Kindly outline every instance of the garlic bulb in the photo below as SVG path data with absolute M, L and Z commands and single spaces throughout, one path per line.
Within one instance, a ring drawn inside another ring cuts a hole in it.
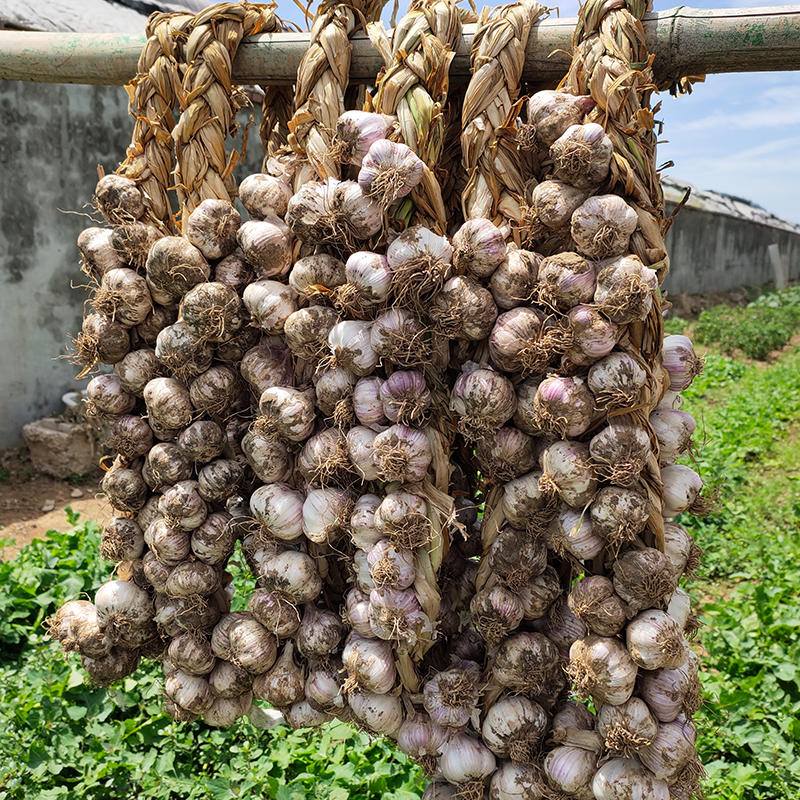
M 693 715 L 701 705 L 701 692 L 698 677 L 698 663 L 697 656 L 687 649 L 688 657 L 686 662 L 675 669 L 661 669 L 651 672 L 643 672 L 640 691 L 643 698 L 660 723 L 673 722 L 680 714 Z
M 296 260 L 288 277 L 289 284 L 300 297 L 305 296 L 311 302 L 327 297 L 338 287 L 346 283 L 345 264 L 333 256 L 322 253 L 318 253 Z
M 209 279 L 210 273 L 210 266 L 199 249 L 194 246 L 185 238 L 176 236 L 168 236 L 158 239 L 150 248 L 145 267 L 148 280 L 153 288 L 163 293 L 169 299 L 176 302 L 194 286 Z M 160 303 L 159 298 L 153 297 Z M 161 305 L 170 305 L 166 302 Z
M 681 626 L 665 612 L 657 610 L 648 610 L 642 612 L 629 623 L 626 629 L 626 638 L 629 654 L 637 665 L 649 670 L 661 668 L 673 669 L 679 667 L 685 660 L 683 635 Z
M 167 658 L 178 668 L 189 674 L 202 676 L 208 674 L 214 667 L 216 659 L 210 645 L 207 641 L 198 639 L 186 633 L 184 633 L 172 639 L 167 651 Z
M 180 481 L 189 479 L 192 473 L 192 467 L 182 451 L 177 445 L 166 443 L 159 443 L 152 447 L 147 456 L 142 472 L 148 486 L 155 491 L 161 491 L 167 486 L 173 485 Z
M 604 704 L 619 705 L 627 701 L 632 696 L 637 674 L 637 668 L 623 644 L 617 639 L 591 635 L 574 643 L 570 649 L 570 661 L 568 672 L 578 695 L 583 698 L 592 697 L 596 704 Z
M 303 669 L 296 664 L 293 656 L 294 646 L 291 641 L 287 641 L 276 661 L 270 670 L 255 677 L 252 686 L 254 696 L 267 701 L 276 708 L 285 708 L 304 699 L 305 695 L 305 683 Z
M 604 739 L 606 748 L 615 753 L 629 757 L 652 744 L 659 728 L 658 722 L 651 713 L 646 703 L 638 697 L 631 697 L 627 702 L 617 706 L 605 705 L 600 708 L 597 719 L 597 730 Z
M 237 375 L 232 368 L 222 365 L 213 365 L 205 372 L 193 380 L 189 386 L 189 395 L 193 406 L 200 413 L 224 418 L 228 418 L 234 410 L 241 396 L 241 384 Z
M 322 588 L 322 580 L 313 558 L 304 553 L 288 550 L 268 557 L 260 566 L 260 577 L 265 588 L 274 593 L 278 593 L 296 604 L 310 602 L 318 596 Z
M 558 441 L 547 447 L 541 458 L 543 476 L 540 482 L 540 488 L 546 492 L 558 494 L 562 501 L 576 509 L 583 509 L 591 502 L 597 493 L 598 481 L 590 457 L 588 445 L 570 441 Z
M 690 573 L 697 569 L 702 552 L 693 541 L 691 536 L 685 528 L 673 522 L 664 522 L 664 553 L 672 564 L 675 577 L 679 579 L 686 571 Z
M 601 126 L 595 123 L 571 126 L 550 146 L 550 155 L 553 160 L 555 176 L 569 184 L 581 188 L 591 188 L 603 182 L 609 173 L 610 163 L 613 153 L 613 144 Z
M 656 271 L 645 266 L 637 256 L 624 256 L 605 263 L 598 273 L 597 288 L 594 298 L 595 302 L 604 315 L 617 324 L 623 324 L 646 319 L 653 305 L 653 297 L 658 287 L 658 275 Z
M 355 472 L 365 481 L 373 481 L 379 479 L 379 471 L 374 458 L 374 442 L 377 435 L 375 431 L 363 426 L 356 426 L 348 431 L 346 436 L 347 444 L 347 454 Z
M 574 212 L 587 198 L 588 192 L 557 180 L 547 180 L 538 184 L 533 190 L 531 197 L 531 208 L 537 220 L 551 230 L 560 230 L 568 225 Z
M 241 440 L 241 449 L 248 463 L 255 473 L 264 483 L 283 482 L 288 481 L 292 473 L 293 465 L 292 456 L 287 447 L 282 441 L 273 441 L 254 430 L 250 430 Z
M 578 305 L 568 311 L 566 323 L 571 339 L 565 349 L 564 361 L 575 365 L 588 366 L 611 353 L 621 334 L 621 328 L 602 315 L 598 308 L 592 305 Z
M 375 515 L 382 502 L 380 498 L 372 494 L 365 494 L 357 499 L 354 504 L 350 520 L 350 531 L 352 540 L 357 549 L 367 550 L 387 535 L 382 531 L 378 530 L 375 523 Z
M 527 306 L 512 309 L 498 316 L 489 338 L 489 350 L 493 363 L 501 370 L 511 373 L 520 373 L 524 377 L 541 371 L 549 361 L 549 354 L 539 347 L 543 318 L 541 312 Z
M 321 487 L 333 484 L 347 485 L 352 482 L 351 466 L 347 451 L 347 440 L 338 429 L 326 428 L 308 439 L 304 445 L 297 459 L 297 469 L 306 481 L 316 487 Z
M 192 530 L 200 525 L 206 518 L 208 509 L 197 491 L 198 485 L 196 481 L 181 481 L 170 487 L 163 493 L 159 501 L 159 511 L 167 525 L 172 528 L 180 528 L 184 530 Z
M 514 528 L 539 532 L 546 529 L 552 518 L 555 507 L 551 496 L 540 488 L 540 481 L 543 473 L 539 470 L 534 470 L 526 474 L 509 481 L 505 484 L 502 505 L 505 518 Z
M 259 416 L 255 424 L 258 431 L 265 436 L 283 439 L 293 442 L 301 442 L 308 438 L 313 432 L 316 420 L 313 392 L 303 391 L 289 387 L 270 387 L 262 392 L 259 401 Z
M 450 737 L 451 731 L 433 722 L 427 714 L 421 713 L 415 713 L 406 718 L 397 733 L 397 744 L 399 749 L 423 767 L 428 775 L 435 773 L 436 761 L 443 747 Z
M 333 194 L 339 182 L 331 179 L 325 183 L 306 182 L 288 201 L 285 220 L 294 235 L 302 241 L 311 244 L 321 244 L 335 239 L 333 208 Z
M 542 540 L 523 531 L 512 528 L 505 528 L 496 538 L 489 551 L 488 560 L 493 572 L 499 576 L 512 591 L 518 591 L 543 572 L 547 565 L 547 547 Z
M 661 472 L 664 494 L 664 503 L 663 514 L 665 518 L 672 518 L 683 512 L 697 513 L 705 510 L 705 505 L 700 496 L 703 485 L 702 479 L 694 470 L 684 465 L 673 465 L 662 468 Z
M 180 706 L 193 713 L 201 713 L 210 708 L 214 701 L 214 694 L 207 680 L 203 677 L 189 674 L 179 669 L 177 669 L 166 676 L 164 688 L 166 696 Z
M 406 144 L 378 138 L 370 147 L 362 162 L 358 177 L 358 184 L 366 195 L 374 199 L 385 209 L 396 200 L 406 196 L 421 182 L 426 166 Z
M 336 661 L 329 661 L 323 660 L 312 665 L 305 683 L 304 691 L 306 699 L 312 707 L 320 711 L 332 714 L 341 713 L 345 707 L 346 701 L 342 691 L 344 680 L 340 666 Z
M 420 372 L 413 370 L 399 370 L 394 372 L 380 385 L 380 395 L 383 406 L 383 412 L 388 420 L 406 425 L 420 424 L 423 420 L 426 412 L 432 404 L 432 398 L 424 377 Z
M 491 439 L 482 438 L 476 447 L 476 454 L 481 464 L 483 473 L 495 482 L 500 483 L 512 480 L 531 470 L 535 466 L 537 459 L 536 444 L 533 438 L 513 427 L 508 425 L 500 428 Z
M 594 395 L 598 406 L 611 410 L 628 407 L 635 404 L 640 392 L 646 381 L 646 372 L 635 358 L 627 353 L 613 352 L 594 364 L 588 372 L 587 383 Z
M 638 217 L 635 211 L 618 195 L 600 195 L 591 197 L 582 204 L 573 214 L 571 220 L 571 233 L 579 252 L 594 260 L 620 256 L 628 250 L 630 237 L 638 225 Z
M 96 185 L 94 198 L 97 208 L 107 221 L 113 225 L 140 218 L 145 212 L 146 208 L 143 195 L 134 181 L 120 174 L 112 173 L 102 177 Z
M 286 321 L 292 313 L 298 310 L 295 291 L 285 284 L 272 280 L 258 280 L 248 285 L 243 294 L 243 302 L 251 316 L 251 325 L 271 334 L 278 334 L 283 332 Z
M 547 566 L 544 571 L 519 589 L 517 596 L 522 604 L 524 618 L 528 620 L 535 620 L 543 617 L 557 597 L 563 592 L 558 575 L 552 566 Z
M 197 247 L 208 260 L 218 260 L 232 253 L 236 248 L 236 235 L 241 223 L 241 218 L 237 210 L 229 201 L 216 199 L 206 199 L 196 206 L 187 219 L 183 233 L 187 240 Z
M 329 714 L 315 710 L 310 705 L 306 700 L 301 700 L 293 704 L 284 710 L 284 716 L 286 721 L 291 727 L 296 729 L 309 728 L 317 728 L 333 719 Z
M 439 762 L 439 769 L 446 779 L 452 783 L 459 785 L 462 796 L 471 796 L 467 794 L 473 786 L 483 788 L 483 782 L 495 770 L 496 760 L 491 751 L 481 742 L 466 733 L 459 733 L 450 740 L 444 747 Z
M 278 594 L 273 594 L 265 589 L 257 587 L 250 596 L 248 607 L 254 618 L 259 622 L 271 633 L 280 639 L 292 637 L 297 633 L 301 623 L 301 618 L 297 608 Z
M 548 753 L 544 760 L 544 771 L 548 784 L 555 789 L 579 800 L 594 800 L 592 789 L 592 783 L 597 765 L 597 754 L 591 751 L 575 747 L 561 746 Z
M 314 377 L 315 391 L 315 401 L 318 408 L 327 416 L 335 416 L 338 407 L 344 407 L 351 398 L 358 378 L 353 372 L 343 367 L 338 366 L 328 369 L 319 369 Z
M 233 698 L 216 698 L 211 707 L 202 714 L 203 721 L 208 725 L 218 727 L 228 727 L 241 718 L 247 713 L 252 703 L 252 695 L 249 691 Z
M 612 637 L 620 633 L 629 616 L 628 605 L 615 593 L 611 580 L 604 576 L 594 575 L 582 578 L 573 585 L 568 598 L 568 603 L 574 614 L 587 625 L 594 634 L 607 637 Z
M 496 304 L 500 309 L 509 310 L 526 302 L 532 297 L 538 278 L 538 270 L 542 257 L 536 253 L 530 251 L 510 249 L 507 253 L 506 257 L 492 274 L 489 283 L 489 288 Z
M 144 321 L 152 309 L 153 303 L 145 278 L 133 270 L 122 267 L 109 270 L 103 274 L 101 282 L 92 300 L 92 304 L 96 311 L 125 326 L 130 327 L 138 325 Z
M 181 431 L 176 441 L 178 447 L 188 461 L 200 463 L 206 463 L 221 455 L 225 441 L 224 433 L 217 423 L 207 420 L 198 420 Z
M 125 512 L 136 512 L 144 505 L 147 495 L 147 486 L 142 476 L 138 471 L 117 467 L 107 472 L 101 483 L 101 489 L 114 509 Z
M 192 531 L 190 543 L 191 551 L 199 560 L 206 564 L 215 565 L 226 562 L 234 550 L 236 535 L 231 524 L 230 514 L 216 512 L 208 515 L 206 519 L 199 527 Z
M 610 486 L 605 486 L 598 492 L 591 507 L 590 512 L 593 531 L 611 544 L 617 546 L 635 539 L 645 528 L 650 515 L 649 503 L 645 494 L 639 489 Z
M 384 361 L 402 368 L 413 368 L 425 362 L 429 356 L 430 348 L 425 329 L 415 316 L 403 308 L 393 308 L 382 313 L 372 325 L 370 332 L 370 342 L 372 349 Z
M 547 545 L 558 553 L 566 552 L 581 560 L 594 558 L 601 553 L 606 543 L 604 539 L 594 532 L 590 513 L 574 509 L 563 502 L 558 508 L 557 512 L 546 532 Z
M 101 542 L 101 556 L 106 560 L 115 562 L 124 561 L 131 561 L 141 557 L 145 545 L 143 532 L 135 520 L 122 517 L 114 517 L 103 527 Z
M 367 194 L 356 181 L 340 181 L 333 191 L 332 204 L 335 231 L 339 234 L 339 239 L 349 242 L 353 250 L 355 243 L 365 241 L 378 234 L 381 230 L 383 223 L 383 210 L 380 204 Z
M 489 792 L 489 800 L 544 800 L 549 792 L 538 767 L 506 761 L 499 766 L 492 776 Z
M 241 375 L 250 384 L 258 397 L 268 388 L 276 386 L 292 386 L 294 381 L 292 358 L 292 353 L 283 343 L 271 342 L 270 343 L 257 345 L 246 352 L 242 358 L 239 368 Z
M 491 331 L 498 314 L 498 310 L 491 293 L 471 278 L 464 276 L 456 276 L 449 279 L 440 290 L 431 299 L 427 311 L 436 332 L 450 339 L 477 341 L 484 339 Z
M 345 628 L 337 614 L 330 611 L 320 611 L 309 603 L 306 607 L 296 638 L 297 651 L 308 660 L 322 661 L 338 650 L 340 641 L 344 638 Z
M 495 434 L 498 429 L 513 416 L 516 406 L 517 400 L 512 383 L 501 374 L 489 369 L 476 369 L 471 371 L 464 371 L 456 380 L 452 388 L 450 407 L 458 416 L 458 429 L 468 441 L 475 441 Z
M 522 621 L 524 614 L 522 602 L 511 590 L 500 584 L 490 589 L 483 590 L 474 595 L 470 603 L 470 614 L 472 621 L 486 641 L 489 647 L 494 647 L 498 644 L 513 630 L 517 628 Z
M 152 621 L 154 611 L 151 599 L 147 592 L 131 582 L 119 580 L 113 580 L 105 583 L 99 588 L 96 594 L 94 603 L 96 608 L 97 622 L 101 629 L 110 626 L 112 630 L 127 626 L 134 629 L 144 627 Z
M 392 285 L 392 270 L 385 256 L 367 251 L 359 251 L 348 257 L 345 268 L 346 283 L 340 286 L 336 294 L 337 305 L 346 310 L 361 312 L 365 308 L 379 304 L 387 299 Z
M 388 423 L 384 411 L 380 390 L 385 380 L 376 376 L 360 378 L 353 391 L 353 406 L 356 417 L 361 424 L 377 432 L 383 429 Z
M 108 229 L 89 227 L 80 233 L 77 240 L 77 245 L 81 255 L 81 267 L 84 272 L 97 280 L 101 279 L 104 274 L 110 270 L 123 267 L 124 263 L 120 255 L 114 248 L 111 242 L 112 231 Z
M 170 527 L 163 518 L 159 517 L 150 524 L 144 533 L 145 541 L 154 557 L 163 565 L 169 567 L 174 567 L 181 563 L 189 555 L 191 542 L 191 535 L 186 531 Z
M 245 177 L 238 185 L 238 196 L 244 207 L 253 219 L 263 219 L 267 217 L 285 217 L 288 201 L 292 194 L 290 185 L 286 181 L 269 174 L 256 173 Z
M 591 302 L 596 289 L 596 279 L 594 266 L 584 258 L 576 253 L 565 251 L 546 258 L 540 263 L 538 273 L 537 296 L 541 302 L 558 310 L 566 311 L 575 306 Z
M 361 690 L 357 690 L 348 694 L 348 704 L 355 718 L 369 730 L 375 733 L 393 737 L 397 734 L 405 716 L 401 699 L 391 694 L 377 694 Z
M 372 145 L 377 141 L 386 138 L 389 134 L 396 120 L 393 116 L 354 110 L 349 110 L 340 115 L 336 123 L 331 144 L 331 153 L 341 163 L 361 166 L 363 160 Z
M 93 658 L 98 658 L 108 655 L 114 643 L 113 631 L 107 627 L 104 631 L 99 625 L 96 608 L 91 602 L 80 600 L 68 601 L 59 608 L 55 616 L 44 623 L 50 637 L 59 641 L 65 654 L 76 651 L 83 655 Z
M 353 500 L 349 493 L 345 490 L 334 488 L 310 489 L 303 504 L 302 513 L 303 534 L 311 541 L 320 544 L 334 542 L 346 533 L 353 508 Z
M 370 590 L 370 623 L 374 635 L 385 640 L 407 643 L 412 646 L 424 638 L 430 639 L 432 628 L 431 621 L 424 612 L 413 589 L 398 589 L 391 587 L 383 587 Z
M 359 321 L 347 320 L 338 323 L 331 329 L 328 335 L 328 344 L 333 355 L 337 366 L 345 368 L 358 376 L 366 376 L 372 373 L 379 361 L 379 354 L 374 348 L 374 344 L 371 339 L 373 324 Z
M 217 459 L 198 470 L 198 492 L 201 497 L 208 502 L 222 505 L 236 494 L 244 480 L 244 468 L 238 461 L 231 459 Z
M 593 780 L 592 787 L 596 800 L 670 800 L 671 795 L 670 790 L 665 782 L 657 778 L 636 759 L 618 758 L 605 762 L 596 773 Z
M 114 374 L 102 374 L 93 378 L 87 386 L 87 415 L 94 417 L 116 417 L 131 412 L 136 405 L 136 397 L 123 389 L 119 377 Z
M 399 589 L 405 589 L 412 585 L 416 577 L 416 571 L 412 552 L 396 546 L 387 539 L 382 539 L 369 550 L 367 557 L 371 577 L 375 586 L 382 587 L 391 587 Z
M 119 379 L 122 389 L 131 394 L 141 397 L 146 384 L 152 379 L 163 375 L 163 368 L 158 360 L 154 350 L 150 348 L 142 348 L 130 352 L 120 361 L 114 365 L 114 372 Z
M 663 343 L 663 365 L 670 377 L 670 390 L 680 392 L 687 388 L 693 380 L 702 370 L 704 361 L 695 354 L 692 342 L 688 337 L 681 335 L 671 335 L 665 337 Z
M 384 480 L 389 481 L 414 482 L 423 480 L 431 463 L 432 457 L 431 446 L 425 433 L 397 423 L 375 437 L 375 461 Z
M 122 360 L 131 348 L 130 333 L 123 325 L 100 314 L 91 314 L 84 319 L 81 331 L 74 341 L 76 360 L 85 367 L 87 372 L 99 362 L 112 365 Z
M 329 349 L 329 335 L 339 321 L 339 315 L 332 309 L 322 306 L 311 306 L 294 312 L 286 319 L 284 327 L 284 334 L 286 342 L 292 352 L 297 356 L 312 362 L 317 361 L 327 354 Z
M 452 274 L 453 248 L 447 239 L 420 225 L 415 225 L 406 230 L 389 244 L 386 253 L 387 260 L 392 272 L 392 291 L 395 298 L 401 303 L 424 308 L 425 301 L 439 291 Z
M 662 605 L 664 597 L 669 595 L 674 591 L 677 581 L 668 558 L 661 552 L 653 548 L 647 548 L 640 550 L 632 550 L 625 553 L 615 561 L 613 569 L 614 576 L 613 581 L 616 593 L 636 611 Z
M 690 414 L 678 410 L 657 408 L 650 413 L 649 422 L 658 440 L 659 448 L 659 465 L 664 466 L 673 465 L 679 456 L 691 447 L 691 437 L 696 427 L 696 422 Z
M 576 96 L 560 91 L 546 90 L 535 93 L 531 96 L 527 103 L 528 124 L 534 128 L 536 141 L 548 147 L 552 145 L 568 128 L 581 123 L 584 114 L 588 113 L 595 104 L 591 97 L 585 96 Z
M 505 261 L 508 250 L 503 232 L 487 219 L 478 218 L 465 221 L 454 235 L 452 242 L 454 249 L 452 260 L 459 273 L 466 272 L 476 278 L 488 278 Z
M 156 338 L 155 351 L 157 358 L 168 370 L 181 379 L 189 379 L 202 373 L 210 367 L 213 359 L 213 350 L 210 344 L 192 332 L 185 322 L 179 321 L 161 330 Z
M 516 692 L 525 693 L 530 692 L 537 694 L 542 690 L 554 665 L 558 663 L 559 655 L 556 646 L 540 633 L 521 632 L 514 634 L 505 640 L 496 650 L 493 671 L 493 678 L 499 684 Z
M 379 694 L 385 694 L 391 690 L 395 682 L 396 672 L 391 643 L 377 639 L 369 639 L 352 632 L 348 638 L 342 653 L 342 661 L 349 674 L 348 685 Z
M 609 425 L 594 436 L 588 445 L 597 473 L 600 477 L 620 486 L 630 486 L 636 483 L 650 455 L 650 437 L 644 429 L 634 425 L 616 423 L 612 421 Z
M 594 409 L 594 398 L 581 378 L 555 377 L 548 377 L 539 384 L 534 402 L 535 415 L 541 430 L 553 433 L 563 438 L 579 436 L 587 430 L 592 421 Z
M 495 755 L 502 758 L 510 757 L 514 763 L 533 764 L 538 748 L 547 730 L 549 717 L 539 704 L 523 696 L 507 696 L 494 704 L 486 713 L 481 730 L 483 741 Z
M 259 528 L 258 535 L 263 538 L 272 538 L 292 543 L 303 536 L 303 514 L 305 498 L 301 492 L 284 483 L 272 483 L 257 488 L 252 494 L 250 500 L 250 511 Z

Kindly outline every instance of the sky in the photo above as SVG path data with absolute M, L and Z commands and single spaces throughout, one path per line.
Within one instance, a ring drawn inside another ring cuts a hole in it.
M 675 166 L 662 173 L 681 181 L 689 182 L 699 189 L 719 191 L 752 201 L 780 217 L 800 224 L 800 71 L 708 75 L 705 83 L 696 84 L 691 95 L 673 98 L 666 93 L 660 96 L 662 107 L 657 117 L 664 125 L 657 157 L 659 165 L 672 160 Z M 751 7 L 777 5 L 780 0 L 689 0 L 688 6 L 699 8 Z M 300 22 L 300 14 L 292 0 L 281 0 L 279 10 L 281 16 Z M 558 15 L 564 18 L 577 16 L 578 0 L 565 0 L 559 4 Z M 655 11 L 671 9 L 677 3 L 655 0 Z M 400 3 L 401 14 L 408 3 Z

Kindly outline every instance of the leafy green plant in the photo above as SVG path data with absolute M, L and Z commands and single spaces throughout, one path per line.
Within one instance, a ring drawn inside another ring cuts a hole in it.
M 697 342 L 706 345 L 718 344 L 723 352 L 730 354 L 739 349 L 748 357 L 763 360 L 773 351 L 780 349 L 794 334 L 800 327 L 800 306 L 767 307 L 752 305 L 747 308 L 737 308 L 726 306 L 716 306 L 701 313 L 693 329 Z
M 681 334 L 690 326 L 690 321 L 680 317 L 672 317 L 664 320 L 664 329 L 666 335 Z
M 749 304 L 749 307 L 759 307 L 778 308 L 788 306 L 800 306 L 800 284 L 783 290 L 774 290 L 764 293 Z

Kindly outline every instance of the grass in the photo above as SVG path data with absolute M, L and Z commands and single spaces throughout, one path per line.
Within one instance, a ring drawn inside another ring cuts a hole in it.
M 160 713 L 157 667 L 144 668 L 107 694 L 85 683 L 84 673 L 41 634 L 40 622 L 65 599 L 94 589 L 108 572 L 97 556 L 99 534 L 95 523 L 81 523 L 72 515 L 73 529 L 32 543 L 14 560 L 0 566 L 0 800 L 130 797 L 158 800 L 264 797 L 280 799 L 412 800 L 419 797 L 421 781 L 418 770 L 390 747 L 338 724 L 320 733 L 294 732 L 282 727 L 262 732 L 245 719 L 228 730 L 214 730 L 201 722 L 177 725 Z M 708 355 L 706 370 L 686 393 L 685 409 L 697 416 L 701 448 L 695 464 L 707 483 L 720 486 L 719 506 L 709 518 L 683 520 L 707 552 L 699 577 L 688 588 L 697 602 L 702 602 L 705 705 L 698 716 L 700 753 L 709 771 L 707 795 L 714 800 L 798 800 L 800 790 L 800 527 L 800 347 L 767 364 L 743 363 L 719 354 Z
M 686 393 L 684 409 L 695 415 L 706 439 L 695 466 L 707 482 L 721 486 L 720 506 L 708 518 L 683 520 L 706 551 L 699 579 L 689 587 L 694 598 L 703 602 L 700 641 L 705 651 L 703 684 L 709 700 L 699 716 L 701 756 L 709 771 L 708 796 L 717 800 L 796 800 L 800 795 L 800 615 L 796 602 L 800 592 L 800 423 L 800 349 L 796 348 L 768 367 L 758 364 L 746 365 L 716 354 L 708 357 L 706 371 Z
M 779 350 L 800 330 L 800 285 L 783 290 L 775 290 L 762 294 L 744 308 L 719 305 L 701 312 L 696 323 L 676 316 L 665 321 L 666 334 L 679 334 L 688 329 L 692 337 L 698 344 L 718 347 L 722 353 L 730 355 L 739 352 L 750 358 L 760 360 L 766 359 L 772 352 Z

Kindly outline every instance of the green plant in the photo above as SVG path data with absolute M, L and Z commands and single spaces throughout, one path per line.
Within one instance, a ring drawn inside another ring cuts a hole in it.
M 666 335 L 681 334 L 690 326 L 690 321 L 680 317 L 671 317 L 664 320 L 664 329 Z
M 751 302 L 748 307 L 761 307 L 778 308 L 788 306 L 800 306 L 800 284 L 783 290 L 773 290 L 763 294 Z
M 10 478 L 10 471 L 4 467 L 0 467 L 0 483 L 6 483 Z
M 702 312 L 693 330 L 697 342 L 704 345 L 718 344 L 723 352 L 730 354 L 739 349 L 747 356 L 756 359 L 763 360 L 773 351 L 780 349 L 800 327 L 800 306 L 767 307 L 752 305 L 747 308 L 734 308 L 726 306 L 717 306 Z

